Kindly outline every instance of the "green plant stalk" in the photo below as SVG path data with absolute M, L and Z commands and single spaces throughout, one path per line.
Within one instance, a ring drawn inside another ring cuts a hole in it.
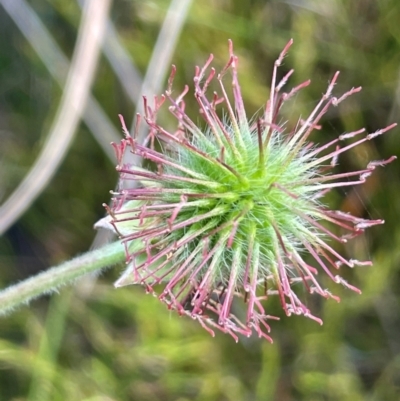
M 18 307 L 28 303 L 33 299 L 45 294 L 49 294 L 56 291 L 61 287 L 70 284 L 77 279 L 89 273 L 99 272 L 118 263 L 124 262 L 126 257 L 124 246 L 118 241 L 86 253 L 73 259 L 51 268 L 35 276 L 29 278 L 6 289 L 0 291 L 0 316 L 8 314 Z

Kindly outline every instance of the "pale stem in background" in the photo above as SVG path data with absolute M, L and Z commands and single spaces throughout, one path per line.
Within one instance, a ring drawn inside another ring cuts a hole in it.
M 0 234 L 4 232 L 29 206 L 47 185 L 62 161 L 64 156 L 72 141 L 78 124 L 85 107 L 90 91 L 106 25 L 107 17 L 111 1 L 107 0 L 100 2 L 93 0 L 88 0 L 85 6 L 80 27 L 76 46 L 67 80 L 59 108 L 49 134 L 48 139 L 42 151 L 35 164 L 18 187 L 2 206 L 0 210 Z

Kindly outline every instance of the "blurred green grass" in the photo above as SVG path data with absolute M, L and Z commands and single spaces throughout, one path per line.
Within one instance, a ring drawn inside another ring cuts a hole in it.
M 146 296 L 141 288 L 113 289 L 112 284 L 119 271 L 108 272 L 93 284 L 63 291 L 58 295 L 37 301 L 0 321 L 0 400 L 89 400 L 93 401 L 126 400 L 188 400 L 367 401 L 400 400 L 400 230 L 398 225 L 400 188 L 398 161 L 377 171 L 364 189 L 340 191 L 329 199 L 334 207 L 352 210 L 355 214 L 386 219 L 386 224 L 372 229 L 362 238 L 351 242 L 343 251 L 360 259 L 371 257 L 375 267 L 358 267 L 344 275 L 363 290 L 361 297 L 323 280 L 323 284 L 342 297 L 342 303 L 320 301 L 310 297 L 310 305 L 325 320 L 322 327 L 302 317 L 282 318 L 280 322 L 272 322 L 273 346 L 259 339 L 242 339 L 238 345 L 222 333 L 212 338 L 194 322 L 171 313 L 153 297 Z M 362 86 L 363 90 L 324 117 L 324 129 L 312 138 L 316 141 L 324 141 L 363 126 L 372 131 L 399 120 L 400 32 L 400 4 L 397 0 L 348 2 L 344 0 L 324 1 L 207 1 L 194 1 L 173 57 L 178 70 L 174 87 L 191 84 L 195 65 L 202 65 L 210 52 L 215 55 L 217 65 L 223 67 L 228 55 L 227 39 L 233 39 L 239 62 L 240 81 L 249 115 L 258 111 L 266 100 L 273 62 L 289 38 L 296 40 L 281 70 L 296 69 L 290 86 L 312 77 L 312 84 L 285 108 L 287 118 L 292 120 L 312 109 L 336 70 L 342 70 L 335 92 L 340 93 L 354 86 Z M 113 167 L 82 123 L 67 157 L 48 187 L 24 215 L 0 240 L 0 283 L 2 287 L 88 249 L 94 236 L 93 223 L 103 216 L 102 202 L 107 202 L 117 177 Z M 46 69 L 4 11 L 0 16 L 0 125 L 1 201 L 5 200 L 23 177 L 39 152 L 49 125 L 54 116 L 61 94 Z M 111 16 L 124 45 L 144 75 L 159 30 L 169 5 L 166 0 L 144 1 L 115 0 Z M 72 54 L 81 9 L 73 2 L 35 0 L 30 3 L 67 55 Z M 106 60 L 101 59 L 93 92 L 118 129 L 117 113 L 123 113 L 129 122 L 134 114 L 134 108 Z M 399 152 L 398 129 L 351 153 L 340 161 L 339 170 L 363 166 L 368 159 L 383 159 Z M 270 314 L 280 313 L 278 305 L 271 303 Z M 187 102 L 190 113 L 196 114 L 195 102 Z M 165 115 L 166 125 L 174 123 Z

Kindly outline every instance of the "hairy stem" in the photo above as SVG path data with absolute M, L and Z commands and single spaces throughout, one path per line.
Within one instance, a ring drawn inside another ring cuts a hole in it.
M 103 269 L 125 261 L 125 250 L 123 245 L 118 241 L 92 251 L 90 251 L 69 261 L 65 262 L 60 265 L 49 269 L 12 286 L 0 291 L 0 316 L 9 313 L 18 307 L 24 304 L 28 304 L 31 300 L 45 294 L 48 294 L 56 291 L 61 287 L 70 283 L 88 273 L 99 272 Z

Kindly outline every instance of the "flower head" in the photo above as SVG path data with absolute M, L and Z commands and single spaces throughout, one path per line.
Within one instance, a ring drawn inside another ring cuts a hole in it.
M 140 143 L 128 131 L 121 116 L 125 138 L 115 148 L 119 163 L 120 187 L 113 195 L 108 221 L 126 246 L 127 269 L 115 285 L 141 284 L 170 308 L 197 321 L 212 334 L 218 329 L 238 339 L 238 333 L 249 337 L 253 332 L 270 340 L 268 320 L 279 318 L 267 314 L 268 297 L 277 295 L 286 315 L 303 315 L 322 323 L 308 308 L 300 298 L 297 283 L 303 283 L 306 290 L 326 298 L 339 299 L 322 287 L 316 279 L 318 272 L 325 272 L 332 280 L 356 292 L 361 292 L 336 273 L 340 266 L 370 265 L 371 262 L 345 258 L 330 245 L 331 240 L 343 243 L 363 232 L 365 228 L 382 224 L 384 220 L 368 220 L 327 208 L 321 199 L 332 188 L 362 184 L 375 168 L 391 162 L 395 157 L 369 163 L 364 169 L 345 173 L 333 173 L 332 169 L 342 153 L 380 135 L 393 128 L 396 124 L 367 135 L 364 129 L 342 135 L 328 143 L 319 146 L 309 141 L 312 130 L 319 129 L 320 119 L 331 106 L 335 106 L 362 88 L 353 88 L 338 98 L 332 95 L 338 72 L 333 77 L 325 93 L 307 119 L 299 121 L 293 130 L 288 130 L 280 122 L 279 110 L 293 95 L 311 83 L 307 81 L 285 93 L 281 92 L 293 70 L 277 83 L 277 70 L 291 45 L 290 40 L 274 64 L 270 96 L 262 115 L 249 121 L 246 115 L 237 74 L 238 60 L 229 41 L 230 60 L 219 74 L 211 67 L 212 54 L 202 68 L 196 67 L 194 82 L 194 96 L 199 105 L 203 126 L 199 126 L 186 114 L 184 98 L 190 90 L 187 86 L 179 96 L 173 97 L 172 84 L 176 71 L 173 67 L 165 94 L 155 100 L 152 107 L 146 98 L 144 119 L 150 131 L 144 143 Z M 157 112 L 166 100 L 170 103 L 169 109 L 178 122 L 176 132 L 169 132 L 156 122 Z M 127 150 L 142 158 L 145 168 L 123 163 L 123 155 Z M 235 314 L 233 303 L 236 299 L 245 304 L 247 312 L 242 318 Z M 229 72 L 232 76 L 233 103 L 229 98 L 223 79 Z M 206 95 L 212 81 L 219 83 L 219 91 Z M 345 143 L 348 138 L 354 139 L 350 144 Z

